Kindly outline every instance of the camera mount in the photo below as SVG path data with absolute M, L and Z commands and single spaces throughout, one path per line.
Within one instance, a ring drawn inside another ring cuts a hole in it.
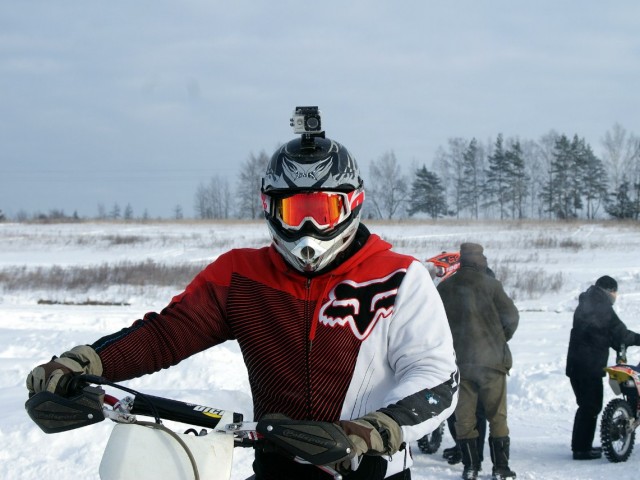
M 302 135 L 302 140 L 303 144 L 313 144 L 313 137 L 319 137 L 324 138 L 325 136 L 324 130 L 322 129 L 321 114 L 317 106 L 297 106 L 294 111 L 290 121 L 290 126 L 294 128 L 294 133 Z

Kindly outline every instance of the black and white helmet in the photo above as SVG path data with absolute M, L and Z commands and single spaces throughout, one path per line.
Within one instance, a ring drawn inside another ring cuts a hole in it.
M 302 272 L 309 273 L 322 270 L 331 264 L 338 254 L 346 249 L 354 239 L 360 220 L 360 213 L 364 197 L 363 183 L 356 161 L 344 146 L 323 136 L 293 139 L 276 151 L 269 162 L 266 173 L 262 181 L 262 202 L 270 233 L 276 248 L 290 265 Z

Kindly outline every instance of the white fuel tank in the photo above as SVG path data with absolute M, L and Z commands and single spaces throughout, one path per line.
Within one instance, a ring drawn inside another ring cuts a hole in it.
M 105 480 L 156 480 L 161 479 L 184 480 L 192 480 L 196 478 L 193 466 L 183 446 L 168 433 L 159 429 L 135 424 L 116 424 L 110 436 L 99 469 L 100 479 Z M 234 443 L 233 435 L 211 431 L 207 435 L 199 436 L 188 434 L 177 434 L 185 443 L 195 459 L 200 480 L 229 480 L 231 473 Z

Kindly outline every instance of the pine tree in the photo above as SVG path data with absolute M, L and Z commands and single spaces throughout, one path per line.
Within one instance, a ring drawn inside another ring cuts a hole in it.
M 640 217 L 640 182 L 638 182 L 633 184 L 634 190 L 634 195 L 635 199 L 633 201 L 635 213 L 634 219 L 638 220 Z
M 121 209 L 118 203 L 114 203 L 114 204 L 110 213 L 109 217 L 114 220 L 116 220 L 120 219 L 121 215 Z
M 124 210 L 123 217 L 125 221 L 131 221 L 133 218 L 133 209 L 130 203 L 127 203 Z
M 545 199 L 546 209 L 558 218 L 564 219 L 571 217 L 573 210 L 571 206 L 572 202 L 572 188 L 570 176 L 572 174 L 574 166 L 571 144 L 565 134 L 561 135 L 556 141 L 553 149 L 548 181 L 543 188 L 542 194 Z
M 605 207 L 606 211 L 613 217 L 619 219 L 629 219 L 638 218 L 638 211 L 635 202 L 633 202 L 629 196 L 630 184 L 624 175 L 623 180 L 616 191 L 611 193 L 612 201 Z
M 511 217 L 520 219 L 524 218 L 524 212 L 525 200 L 527 196 L 528 186 L 527 188 L 528 177 L 526 173 L 522 149 L 519 141 L 516 141 L 505 154 L 507 167 L 507 198 L 511 204 Z
M 431 172 L 424 166 L 415 172 L 415 178 L 412 183 L 411 194 L 409 201 L 408 215 L 412 216 L 419 212 L 427 213 L 431 218 L 436 219 L 447 214 L 447 208 L 444 190 L 440 179 L 435 173 Z
M 571 145 L 570 152 L 571 156 L 570 160 L 572 164 L 571 169 L 572 175 L 569 176 L 568 206 L 570 210 L 570 216 L 574 218 L 578 218 L 578 211 L 583 208 L 582 194 L 583 186 L 583 180 L 588 169 L 586 153 L 586 143 L 584 139 L 580 139 L 577 135 L 574 135 Z
M 581 190 L 586 206 L 586 218 L 594 219 L 601 205 L 606 204 L 607 200 L 607 187 L 608 183 L 607 172 L 602 161 L 595 155 L 589 145 L 583 142 L 581 153 L 584 167 L 581 173 Z
M 469 143 L 468 147 L 464 153 L 462 159 L 462 174 L 459 186 L 460 207 L 471 211 L 473 218 L 478 219 L 479 215 L 479 208 L 481 199 L 482 187 L 482 179 L 481 156 L 477 141 L 474 137 Z
M 503 142 L 503 137 L 500 133 L 496 140 L 493 154 L 488 157 L 488 169 L 486 172 L 486 177 L 485 190 L 488 198 L 485 205 L 497 205 L 499 210 L 500 220 L 504 219 L 507 214 L 506 208 L 509 201 L 509 162 L 504 149 Z

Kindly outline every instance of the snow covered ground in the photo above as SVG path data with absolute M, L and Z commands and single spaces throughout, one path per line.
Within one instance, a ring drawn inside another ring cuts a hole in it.
M 627 463 L 613 464 L 604 459 L 585 462 L 572 461 L 569 446 L 575 403 L 568 380 L 564 375 L 564 364 L 573 311 L 579 294 L 604 273 L 617 278 L 621 292 L 615 308 L 628 327 L 640 332 L 640 224 L 507 223 L 420 222 L 399 224 L 370 224 L 370 229 L 397 245 L 396 250 L 424 259 L 445 250 L 455 250 L 463 240 L 483 243 L 489 262 L 504 279 L 507 290 L 514 295 L 521 314 L 520 326 L 511 343 L 515 364 L 508 382 L 509 419 L 512 443 L 512 467 L 521 479 L 637 479 L 640 465 L 640 451 L 634 452 Z M 75 345 L 89 342 L 128 325 L 147 311 L 160 309 L 182 288 L 114 285 L 85 291 L 61 291 L 55 288 L 0 290 L 0 478 L 26 480 L 96 478 L 100 459 L 113 424 L 108 422 L 56 435 L 46 435 L 30 421 L 23 408 L 26 399 L 25 376 L 34 366 Z M 262 222 L 248 223 L 191 223 L 39 225 L 0 224 L 0 275 L 16 268 L 91 266 L 149 259 L 169 266 L 187 262 L 202 265 L 233 246 L 258 246 L 268 243 L 267 229 Z M 146 392 L 242 412 L 251 419 L 251 401 L 245 372 L 237 344 L 229 343 L 195 356 L 168 370 L 126 383 L 129 387 Z M 459 479 L 462 466 L 449 466 L 441 456 L 442 448 L 453 444 L 447 432 L 440 451 L 432 455 L 421 454 L 414 447 L 413 479 Z M 251 474 L 249 449 L 235 449 L 233 479 L 244 479 Z M 88 300 L 129 304 L 122 306 L 39 304 L 38 300 L 79 303 Z M 640 361 L 640 347 L 630 347 L 629 361 Z M 483 478 L 490 478 L 489 453 L 486 449 Z M 541 279 L 540 285 L 527 284 L 524 279 Z M 605 385 L 605 403 L 614 396 Z M 545 291 L 554 281 L 556 288 Z

